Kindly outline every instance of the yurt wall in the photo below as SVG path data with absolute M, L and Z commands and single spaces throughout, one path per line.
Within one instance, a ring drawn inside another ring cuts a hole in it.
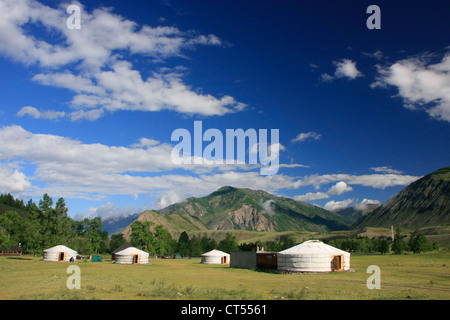
M 148 260 L 149 254 L 146 252 L 133 247 L 129 247 L 121 251 L 115 253 L 115 263 L 122 264 L 148 264 Z
M 43 260 L 46 261 L 64 261 L 68 262 L 72 258 L 76 259 L 77 253 L 77 252 L 67 247 L 62 245 L 59 245 L 54 247 L 44 250 L 44 255 Z
M 350 269 L 350 253 L 336 248 L 317 240 L 310 240 L 288 249 L 279 252 L 277 256 L 277 269 L 281 271 L 296 272 L 321 272 L 342 271 Z

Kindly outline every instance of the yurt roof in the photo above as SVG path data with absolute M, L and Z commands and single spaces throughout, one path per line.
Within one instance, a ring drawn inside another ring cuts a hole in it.
M 114 254 L 115 254 L 127 248 L 132 247 L 131 244 L 127 243 L 124 243 L 124 244 L 112 252 Z
M 58 245 L 44 250 L 44 252 L 58 251 L 59 252 L 72 251 L 70 252 L 76 253 L 76 251 L 63 245 Z
M 326 244 L 318 240 L 309 240 L 295 246 L 279 252 L 279 254 L 344 254 L 349 252 L 347 252 L 339 249 L 332 246 Z
M 134 254 L 149 255 L 149 253 L 142 250 L 138 249 L 134 247 L 129 247 L 125 249 L 115 253 L 115 255 L 121 255 Z
M 220 256 L 229 255 L 229 254 L 219 250 L 215 249 L 212 250 L 206 253 L 202 254 L 202 256 Z

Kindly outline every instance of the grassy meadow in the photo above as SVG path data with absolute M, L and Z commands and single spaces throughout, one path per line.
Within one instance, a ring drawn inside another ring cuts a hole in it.
M 227 265 L 208 265 L 200 264 L 200 259 L 167 260 L 149 258 L 150 265 L 120 265 L 112 263 L 109 256 L 104 256 L 103 262 L 95 262 L 80 260 L 76 264 L 81 269 L 81 289 L 68 290 L 66 283 L 69 276 L 67 269 L 71 264 L 63 262 L 43 262 L 40 258 L 25 255 L 21 257 L 0 257 L 0 300 L 18 299 L 33 300 L 75 300 L 79 299 L 96 300 L 145 300 L 241 300 L 333 300 L 410 299 L 425 300 L 450 299 L 450 253 L 446 252 L 435 253 L 400 255 L 362 255 L 352 254 L 351 259 L 352 272 L 336 272 L 320 274 L 280 274 L 231 268 Z M 365 273 L 369 265 L 378 265 L 381 271 L 381 288 L 369 290 L 365 284 L 371 274 Z

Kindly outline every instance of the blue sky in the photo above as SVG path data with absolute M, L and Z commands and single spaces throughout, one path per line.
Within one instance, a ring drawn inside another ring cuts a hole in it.
M 300 1 L 70 1 L 0 0 L 0 45 L 0 192 L 12 192 L 16 197 L 38 201 L 45 192 L 55 198 L 64 197 L 72 217 L 117 216 L 161 208 L 190 196 L 204 196 L 224 185 L 259 189 L 315 204 L 330 210 L 353 205 L 362 207 L 368 203 L 382 203 L 409 184 L 427 173 L 450 164 L 450 22 L 447 17 L 450 5 L 444 2 L 408 1 L 336 1 L 322 2 Z M 216 128 L 225 134 L 226 129 L 279 129 L 279 167 L 276 175 L 264 176 L 257 165 L 175 165 L 169 156 L 176 142 L 171 141 L 171 133 L 180 127 L 193 133 L 194 121 L 202 121 L 203 129 Z M 380 7 L 381 29 L 368 29 L 366 8 L 374 3 Z M 73 3 L 80 8 L 81 29 L 69 29 L 66 23 L 70 15 L 66 10 Z

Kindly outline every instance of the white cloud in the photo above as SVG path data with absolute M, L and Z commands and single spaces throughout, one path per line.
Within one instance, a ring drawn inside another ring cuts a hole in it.
M 263 208 L 264 212 L 270 215 L 274 215 L 275 213 L 275 212 L 272 207 L 275 203 L 275 201 L 271 199 L 272 200 L 267 200 L 261 203 L 261 205 Z
M 307 168 L 311 167 L 308 165 L 298 164 L 292 163 L 290 164 L 280 164 L 279 167 L 282 168 L 294 168 L 299 167 L 303 168 Z
M 335 200 L 330 201 L 325 204 L 324 209 L 331 211 L 335 211 L 346 207 L 350 205 L 353 201 L 352 199 L 345 199 L 347 200 L 339 201 L 333 201 Z
M 376 172 L 381 172 L 395 174 L 402 174 L 402 171 L 396 170 L 386 166 L 383 166 L 379 167 L 371 167 L 370 169 Z
M 355 78 L 360 77 L 364 75 L 358 70 L 356 66 L 356 62 L 353 61 L 349 59 L 343 59 L 339 61 L 334 61 L 333 63 L 336 67 L 336 69 L 333 75 L 326 74 L 326 73 L 321 75 L 321 80 L 327 82 L 333 81 L 337 78 L 346 78 L 352 80 L 357 79 Z
M 358 175 L 344 174 L 312 175 L 299 178 L 281 174 L 265 176 L 261 175 L 258 168 L 249 168 L 245 165 L 175 165 L 171 160 L 172 145 L 155 141 L 144 137 L 131 147 L 111 146 L 98 143 L 88 144 L 66 137 L 48 134 L 37 134 L 29 132 L 19 126 L 0 127 L 0 187 L 3 192 L 21 193 L 25 196 L 41 196 L 46 193 L 59 197 L 95 200 L 104 200 L 107 196 L 126 195 L 135 197 L 139 195 L 147 195 L 155 199 L 153 206 L 158 209 L 182 200 L 189 196 L 204 196 L 226 185 L 242 188 L 260 189 L 275 194 L 281 190 L 294 190 L 307 186 L 314 186 L 318 188 L 323 185 L 334 184 L 325 192 L 320 192 L 304 195 L 302 200 L 325 198 L 351 191 L 349 184 L 380 188 L 399 185 L 407 185 L 420 177 L 395 174 L 380 174 Z M 12 161 L 19 161 L 31 172 L 28 177 L 18 167 L 7 164 Z M 172 174 L 172 169 L 183 169 L 186 173 L 180 173 Z
M 81 220 L 85 218 L 91 219 L 95 217 L 99 217 L 103 220 L 106 218 L 114 218 L 125 217 L 137 212 L 142 212 L 139 210 L 135 211 L 137 210 L 132 206 L 121 207 L 115 205 L 111 202 L 108 202 L 98 207 L 92 207 L 88 209 L 88 210 L 84 212 L 80 212 L 74 215 L 74 220 Z
M 330 189 L 326 192 L 306 193 L 308 194 L 302 195 L 294 196 L 294 199 L 300 201 L 309 201 L 328 198 L 333 195 L 340 195 L 346 192 L 352 191 L 353 190 L 346 182 L 342 181 L 336 183 L 336 184 L 329 188 Z
M 382 60 L 384 57 L 384 53 L 382 51 L 378 50 L 374 51 L 376 52 L 371 53 L 363 52 L 362 54 L 369 57 L 373 58 L 377 60 Z
M 378 200 L 363 199 L 360 203 L 354 204 L 354 206 L 353 207 L 358 210 L 366 210 L 368 209 L 370 205 L 379 205 L 382 203 Z
M 0 53 L 26 65 L 36 64 L 41 67 L 45 67 L 46 72 L 37 74 L 31 79 L 43 85 L 68 89 L 74 93 L 70 106 L 74 110 L 66 115 L 72 120 L 86 119 L 93 121 L 103 116 L 105 111 L 128 110 L 150 111 L 171 110 L 183 114 L 222 115 L 243 110 L 247 106 L 228 95 L 217 97 L 207 94 L 201 94 L 183 82 L 179 67 L 170 72 L 153 70 L 153 75 L 144 78 L 140 71 L 136 70 L 129 61 L 135 61 L 137 56 L 146 59 L 150 72 L 153 61 L 161 61 L 170 57 L 184 58 L 183 51 L 191 49 L 199 45 L 223 46 L 223 41 L 213 34 L 202 35 L 192 31 L 182 31 L 176 27 L 140 25 L 114 13 L 112 9 L 101 8 L 88 12 L 81 4 L 77 3 L 82 9 L 82 26 L 80 30 L 69 30 L 66 25 L 67 15 L 63 5 L 55 9 L 34 0 L 5 0 L 0 3 L 0 10 L 5 16 L 0 22 Z M 57 36 L 59 40 L 58 44 L 48 42 L 26 31 L 27 26 L 42 25 L 51 37 Z M 38 114 L 35 110 L 28 110 L 27 114 L 39 118 L 61 117 L 65 114 Z
M 335 63 L 336 67 L 335 76 L 339 78 L 348 78 L 352 80 L 358 77 L 362 76 L 362 73 L 357 69 L 356 64 L 354 61 L 347 59 L 343 59 L 340 61 L 336 61 Z
M 432 64 L 430 61 L 434 56 L 428 54 L 424 54 L 417 57 L 400 60 L 389 66 L 378 66 L 378 75 L 377 79 L 371 86 L 374 88 L 392 86 L 397 88 L 398 92 L 398 96 L 402 98 L 405 107 L 411 110 L 421 109 L 426 111 L 432 117 L 439 120 L 450 121 L 450 55 L 448 52 L 440 62 Z
M 421 177 L 407 175 L 397 174 L 367 174 L 363 175 L 341 174 L 326 174 L 324 175 L 312 175 L 304 177 L 302 182 L 306 185 L 313 185 L 317 187 L 317 188 L 324 184 L 331 183 L 337 181 L 343 181 L 348 184 L 355 185 L 360 185 L 380 189 L 384 189 L 388 187 L 403 185 L 408 185 Z
M 331 195 L 340 195 L 346 192 L 352 191 L 353 190 L 352 187 L 348 186 L 344 181 L 340 181 L 330 188 L 328 192 Z
M 305 133 L 299 133 L 293 140 L 292 138 L 292 142 L 302 142 L 308 139 L 318 140 L 321 138 L 321 134 L 319 134 L 315 132 L 309 132 Z
M 49 110 L 40 111 L 37 109 L 31 106 L 26 106 L 22 108 L 21 109 L 17 114 L 18 116 L 22 117 L 26 115 L 36 119 L 42 118 L 44 119 L 55 120 L 61 118 L 65 116 L 65 112 L 61 111 L 57 111 Z
M 153 203 L 152 209 L 157 210 L 165 208 L 170 205 L 181 202 L 187 198 L 188 194 L 185 190 L 177 188 L 175 189 L 165 190 L 159 193 L 156 197 Z
M 29 188 L 31 187 L 31 183 L 27 179 L 24 173 L 21 172 L 17 169 L 12 168 L 6 164 L 0 163 L 0 192 L 3 193 L 13 193 L 13 194 L 25 192 Z
M 310 201 L 314 200 L 323 199 L 329 198 L 330 195 L 328 193 L 324 192 L 319 192 L 313 193 L 309 192 L 308 194 L 295 196 L 294 195 L 293 199 L 299 201 Z
M 156 140 L 152 139 L 144 138 L 140 138 L 138 143 L 132 144 L 131 147 L 136 148 L 148 148 L 160 144 L 160 142 Z

